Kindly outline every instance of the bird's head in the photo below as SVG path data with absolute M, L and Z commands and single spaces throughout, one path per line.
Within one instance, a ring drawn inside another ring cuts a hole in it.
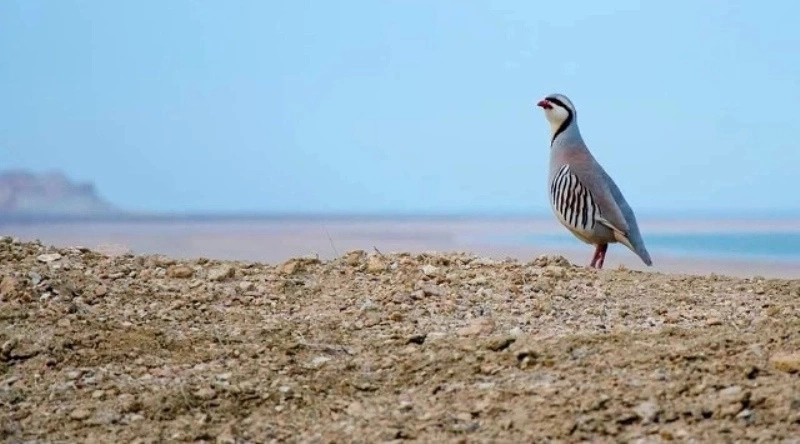
M 571 121 L 575 119 L 576 112 L 574 106 L 568 98 L 561 94 L 550 94 L 536 104 L 543 109 L 546 117 L 555 133 L 562 125 L 567 126 Z

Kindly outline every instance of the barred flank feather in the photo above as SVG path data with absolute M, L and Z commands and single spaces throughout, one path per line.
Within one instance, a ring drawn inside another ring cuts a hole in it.
M 597 222 L 597 218 L 601 216 L 600 210 L 590 192 L 569 169 L 569 165 L 565 164 L 557 172 L 552 179 L 550 191 L 550 198 L 554 209 L 571 228 L 578 230 L 593 230 Z

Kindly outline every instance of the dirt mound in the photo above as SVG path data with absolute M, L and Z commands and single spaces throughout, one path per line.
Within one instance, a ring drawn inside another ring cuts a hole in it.
M 305 257 L 277 265 L 208 260 L 180 261 L 158 256 L 107 256 L 84 249 L 57 249 L 3 238 L 0 245 L 0 436 L 4 441 L 139 442 L 173 441 L 238 442 L 373 442 L 412 439 L 426 442 L 632 440 L 796 440 L 800 429 L 800 281 L 662 275 L 621 270 L 593 271 L 571 265 L 561 258 L 543 257 L 529 263 L 488 260 L 464 254 L 388 254 L 352 252 L 328 263 Z

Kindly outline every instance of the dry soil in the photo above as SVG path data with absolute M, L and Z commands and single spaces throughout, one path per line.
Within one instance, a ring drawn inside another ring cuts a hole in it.
M 374 442 L 412 440 L 423 442 L 735 442 L 800 442 L 800 280 L 674 275 L 623 270 L 589 270 L 558 257 L 542 257 L 530 262 L 496 261 L 460 253 L 415 255 L 350 252 L 328 262 L 304 257 L 276 265 L 127 255 L 112 257 L 84 249 L 60 249 L 2 238 L 0 246 L 0 436 L 5 442 Z

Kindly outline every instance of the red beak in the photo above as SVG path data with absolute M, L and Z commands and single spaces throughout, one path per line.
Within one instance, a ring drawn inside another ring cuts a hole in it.
M 552 109 L 552 107 L 551 103 L 544 99 L 542 100 L 540 100 L 536 105 L 545 109 Z

